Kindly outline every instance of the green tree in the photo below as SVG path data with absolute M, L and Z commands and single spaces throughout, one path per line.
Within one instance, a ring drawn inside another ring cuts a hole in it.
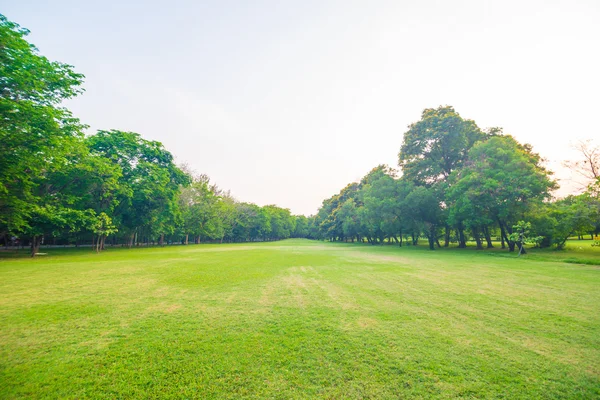
M 409 191 L 408 186 L 412 188 L 412 184 L 405 180 L 399 180 L 395 178 L 393 170 L 389 169 L 384 174 L 380 174 L 376 179 L 371 179 L 369 184 L 362 186 L 360 193 L 360 198 L 364 207 L 363 218 L 370 231 L 379 237 L 379 241 L 382 243 L 385 237 L 396 240 L 401 245 L 403 230 L 406 226 L 404 204 L 405 198 Z M 397 239 L 400 235 L 400 241 Z
M 93 233 L 97 235 L 95 247 L 97 252 L 104 249 L 104 244 L 106 237 L 119 231 L 114 225 L 111 218 L 105 213 L 101 212 L 95 219 L 92 224 Z
M 354 241 L 355 237 L 358 241 L 360 227 L 358 219 L 357 208 L 355 203 L 353 199 L 348 199 L 342 204 L 341 204 L 337 210 L 335 218 L 341 223 L 342 232 L 342 236 L 347 239 L 347 238 L 351 238 L 351 241 Z
M 78 235 L 82 232 L 89 231 L 98 213 L 111 212 L 116 204 L 116 196 L 119 190 L 118 180 L 121 175 L 119 167 L 112 165 L 108 160 L 90 153 L 83 141 L 71 142 L 70 153 L 61 159 L 48 164 L 47 168 L 31 179 L 34 184 L 32 193 L 36 201 L 31 207 L 28 214 L 25 218 L 26 224 L 23 232 L 31 237 L 32 249 L 32 257 L 37 252 L 36 248 L 43 235 L 48 235 L 55 237 L 65 233 L 72 235 Z
M 72 148 L 81 139 L 83 125 L 66 109 L 60 106 L 62 101 L 73 97 L 82 92 L 83 75 L 74 72 L 70 65 L 51 61 L 40 55 L 38 50 L 25 39 L 29 31 L 10 21 L 0 14 L 0 143 L 0 232 L 13 233 L 40 232 L 29 223 L 44 220 L 52 216 L 42 209 L 39 187 L 42 176 L 50 169 L 57 170 L 65 161 Z
M 420 185 L 431 185 L 446 180 L 454 170 L 461 167 L 466 159 L 468 150 L 477 142 L 485 138 L 484 134 L 472 120 L 465 120 L 450 106 L 441 106 L 436 109 L 425 109 L 422 114 L 421 120 L 410 125 L 408 131 L 404 134 L 403 141 L 399 154 L 399 163 L 404 177 Z
M 183 223 L 184 231 L 186 236 L 185 243 L 187 243 L 189 235 L 193 235 L 195 243 L 199 243 L 202 240 L 211 240 L 219 237 L 220 233 L 219 229 L 218 210 L 219 197 L 216 192 L 216 187 L 210 184 L 210 178 L 205 175 L 200 175 L 193 178 L 191 185 L 182 189 L 180 200 L 180 204 L 183 215 Z
M 411 216 L 415 223 L 422 223 L 425 228 L 425 233 L 428 239 L 429 247 L 432 251 L 438 239 L 438 233 L 439 227 L 444 223 L 443 212 L 440 197 L 434 188 L 429 188 L 422 186 L 417 186 L 405 197 L 407 214 Z
M 295 216 L 296 222 L 294 232 L 292 236 L 292 237 L 299 238 L 307 238 L 309 235 L 309 220 L 306 216 L 302 215 L 297 215 Z
M 467 164 L 463 168 L 456 170 L 450 180 L 452 184 L 448 194 L 452 210 L 450 215 L 457 215 L 473 227 L 484 227 L 493 221 L 498 224 L 503 240 L 508 241 L 510 250 L 514 250 L 515 243 L 507 237 L 513 233 L 512 226 L 524 217 L 531 208 L 550 197 L 550 191 L 556 187 L 556 183 L 551 179 L 551 173 L 541 165 L 542 159 L 527 145 L 521 145 L 513 137 L 506 135 L 498 135 L 475 145 L 469 152 Z
M 468 152 L 476 143 L 496 134 L 500 130 L 492 129 L 486 134 L 471 120 L 465 120 L 450 106 L 441 106 L 436 109 L 425 109 L 422 114 L 421 120 L 410 125 L 408 131 L 404 134 L 403 141 L 399 154 L 399 164 L 403 173 L 403 178 L 420 186 L 436 187 L 435 192 L 440 196 L 440 201 L 445 202 L 445 192 L 448 187 L 447 181 L 453 172 L 461 168 L 465 163 Z M 464 227 L 461 220 L 455 219 L 454 224 L 459 233 L 459 237 L 464 239 Z M 445 246 L 449 246 L 450 232 L 450 226 L 443 223 L 445 232 Z M 460 247 L 464 247 L 465 243 L 463 239 L 460 243 Z
M 121 187 L 118 205 L 113 212 L 113 219 L 118 227 L 129 235 L 129 247 L 133 244 L 135 235 L 142 227 L 161 235 L 161 241 L 164 234 L 172 231 L 177 223 L 178 201 L 180 186 L 188 186 L 191 178 L 174 164 L 172 155 L 159 142 L 146 140 L 136 133 L 112 130 L 110 131 L 100 131 L 86 140 L 88 144 L 94 153 L 102 155 L 121 168 L 122 175 L 119 181 Z
M 581 234 L 594 232 L 597 223 L 600 218 L 600 206 L 598 200 L 589 191 L 578 196 L 569 196 L 566 198 L 558 201 L 553 204 L 550 210 L 550 216 L 554 219 L 553 236 L 553 243 L 559 249 L 563 249 L 568 238 L 576 234 Z

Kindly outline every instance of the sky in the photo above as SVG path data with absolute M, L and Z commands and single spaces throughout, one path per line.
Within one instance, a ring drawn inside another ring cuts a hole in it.
M 146 139 L 161 141 L 179 162 L 207 175 L 223 189 L 229 189 L 237 200 L 290 208 L 294 214 L 314 214 L 323 201 L 379 164 L 397 165 L 397 155 L 408 125 L 419 120 L 423 109 L 451 104 L 462 117 L 473 120 L 482 128 L 498 126 L 545 157 L 562 187 L 559 196 L 576 189 L 573 172 L 561 166 L 565 160 L 578 158 L 572 147 L 580 139 L 600 139 L 600 50 L 600 0 L 410 1 L 310 1 L 100 1 L 4 1 L 0 10 L 7 18 L 32 31 L 28 38 L 48 58 L 73 65 L 76 71 L 85 74 L 85 93 L 65 105 L 89 127 L 89 135 L 102 128 L 138 132 Z

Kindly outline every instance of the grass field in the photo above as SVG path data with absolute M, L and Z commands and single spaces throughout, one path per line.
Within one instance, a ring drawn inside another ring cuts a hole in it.
M 505 253 L 449 250 L 323 243 L 301 240 L 259 244 L 203 245 L 129 250 L 112 248 L 98 255 L 89 250 L 49 250 L 49 255 L 36 259 L 0 258 L 0 397 L 5 398 L 340 398 L 600 398 L 600 266 L 573 263 L 579 259 L 600 260 L 600 253 L 588 251 L 561 261 L 557 253 L 539 252 L 518 259 Z

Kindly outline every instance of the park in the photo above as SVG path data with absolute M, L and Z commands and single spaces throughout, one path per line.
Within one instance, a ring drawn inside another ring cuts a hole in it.
M 14 2 L 0 18 L 0 399 L 34 398 L 71 399 L 405 399 L 599 399 L 600 393 L 600 149 L 595 130 L 600 61 L 592 38 L 600 36 L 598 7 L 581 1 L 548 8 L 522 4 L 498 7 L 473 1 L 465 7 L 443 2 L 394 2 L 376 7 L 334 2 L 230 5 L 189 2 L 185 7 L 88 3 L 76 8 L 58 1 L 29 7 Z M 515 18 L 515 8 L 528 17 Z

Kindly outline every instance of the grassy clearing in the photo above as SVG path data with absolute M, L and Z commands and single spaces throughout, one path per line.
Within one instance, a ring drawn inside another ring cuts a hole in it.
M 430 252 L 424 249 L 312 242 L 303 239 L 261 244 L 209 245 L 131 250 L 112 249 L 99 255 L 87 250 L 48 250 L 49 255 L 38 259 L 0 259 L 0 397 L 105 398 L 420 398 L 600 398 L 600 269 L 596 266 L 552 261 L 553 254 L 538 252 L 518 259 L 497 253 L 453 250 Z M 587 253 L 585 258 L 594 259 L 595 253 Z

